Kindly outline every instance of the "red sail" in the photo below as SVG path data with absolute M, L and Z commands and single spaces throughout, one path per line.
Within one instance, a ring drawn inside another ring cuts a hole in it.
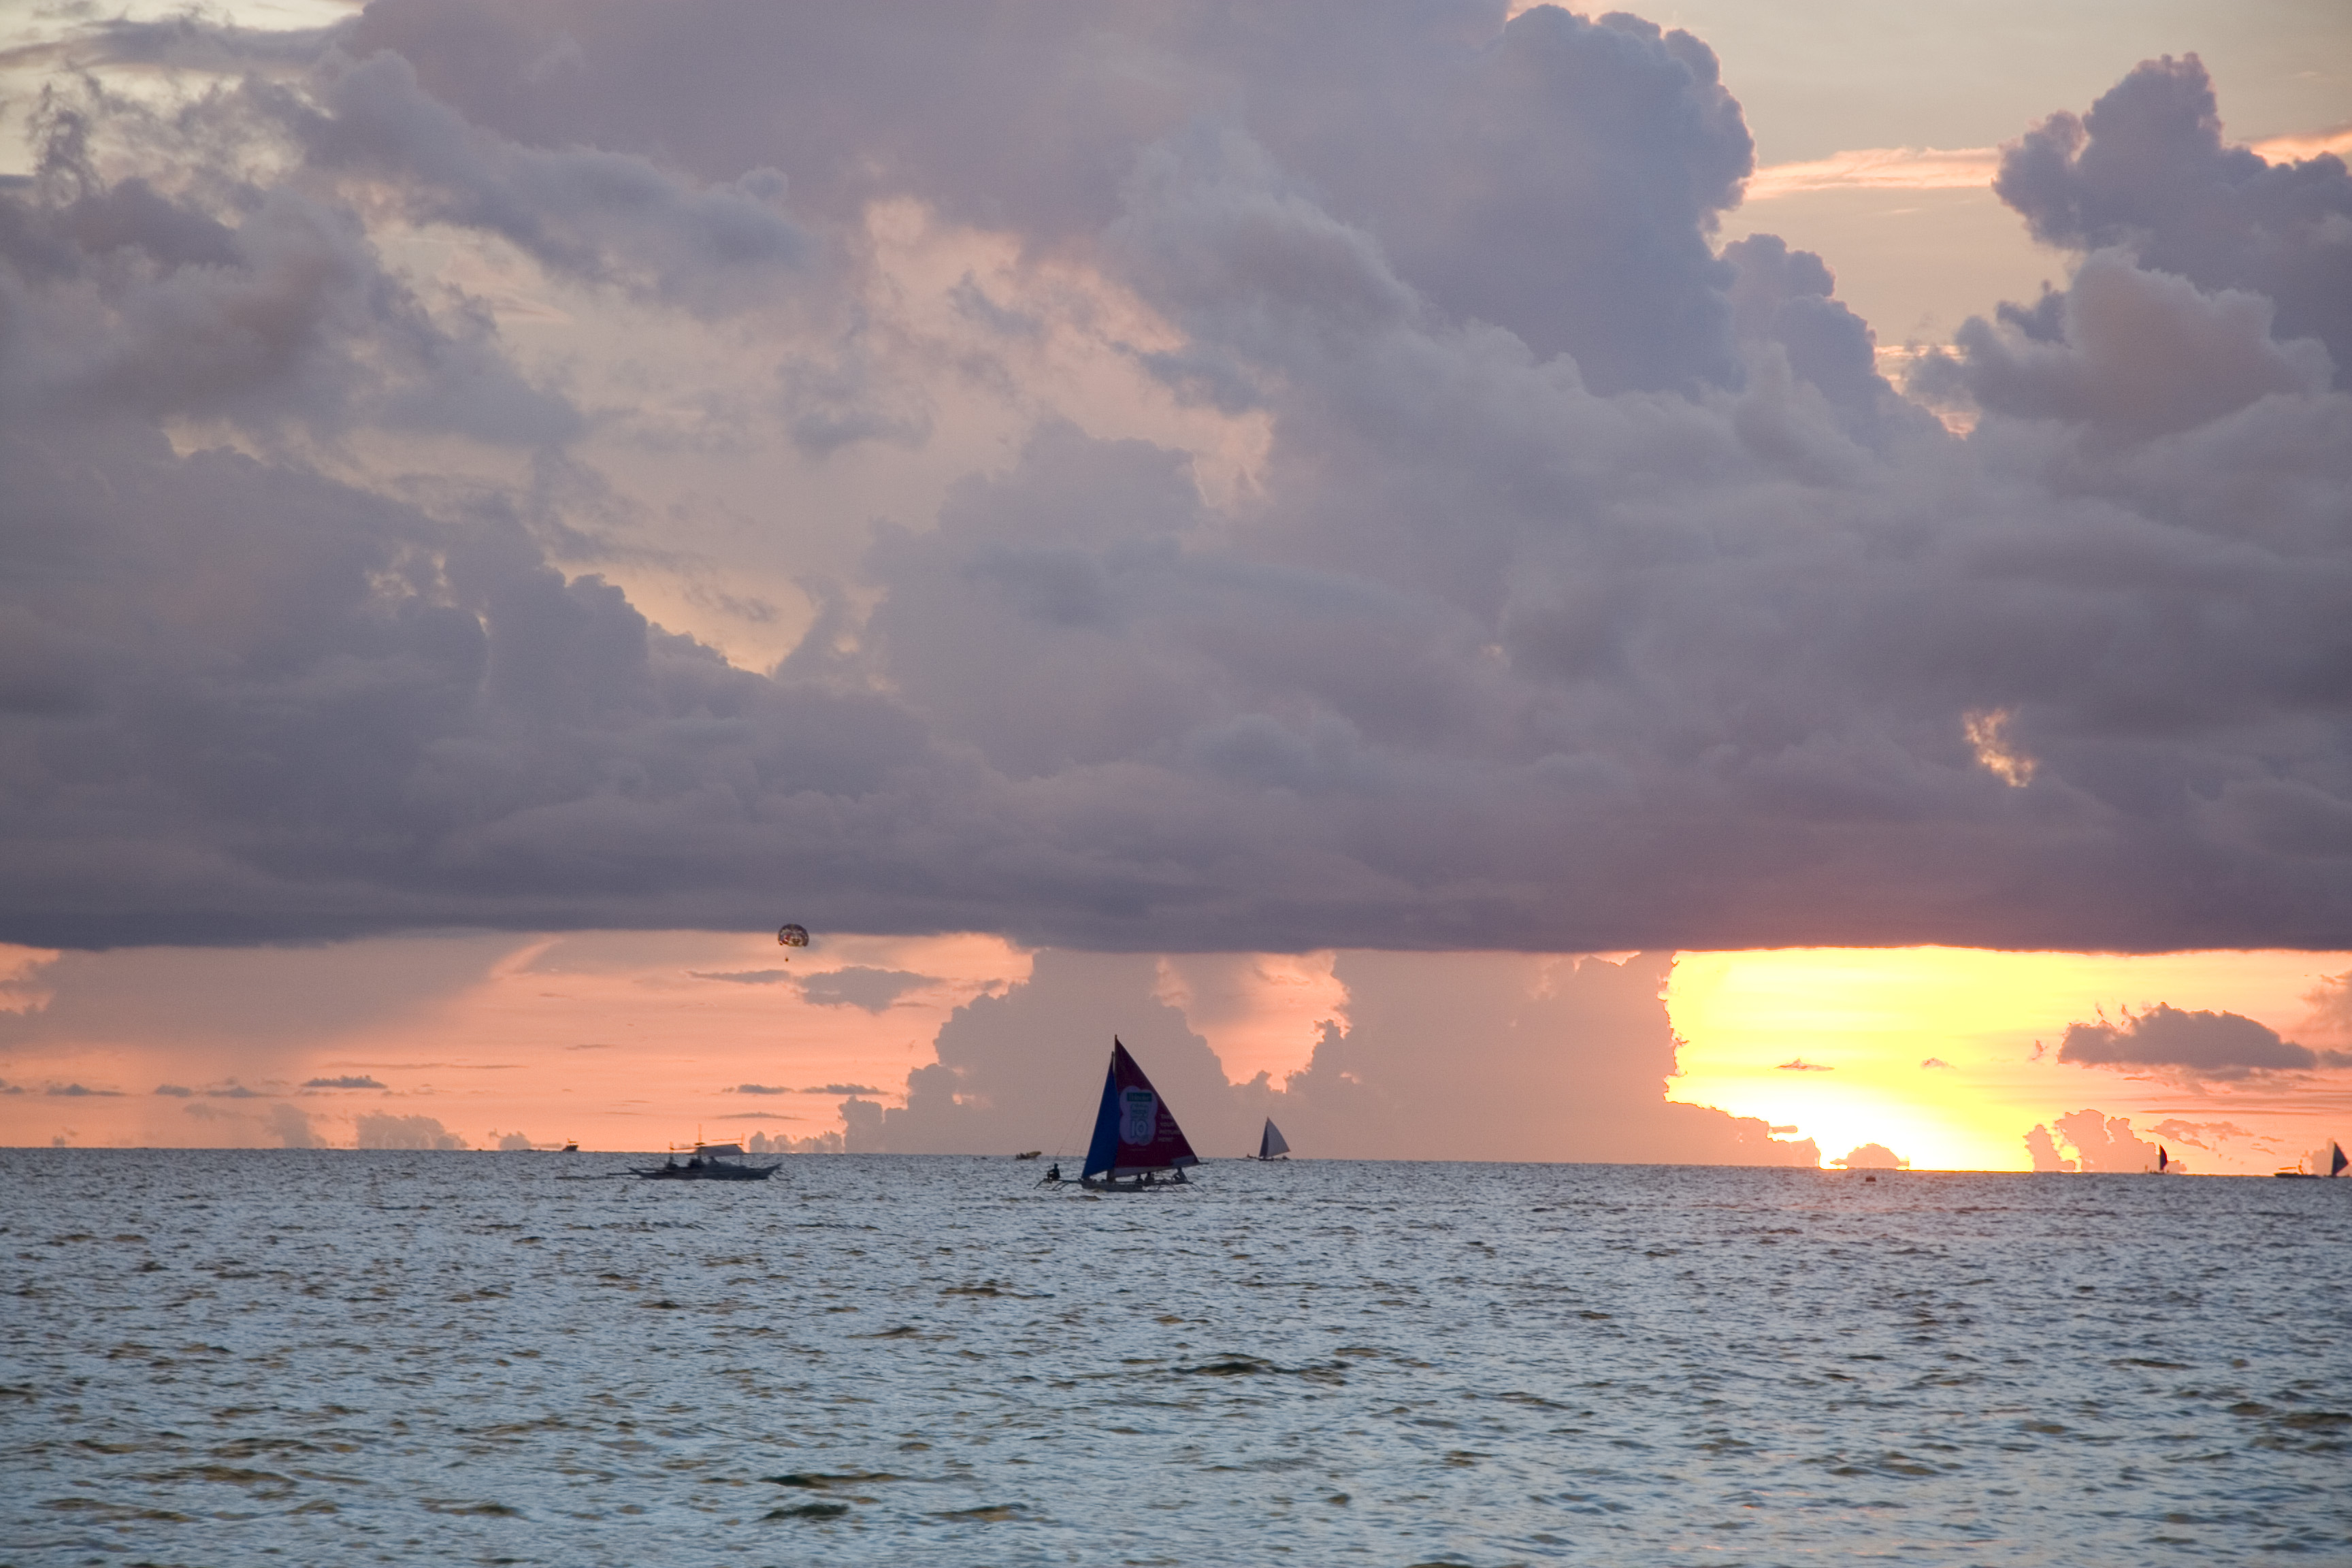
M 1084 1173 L 1090 1177 L 1104 1174 L 1121 1177 L 1150 1171 L 1162 1171 L 1198 1163 L 1197 1158 L 1169 1108 L 1125 1047 L 1116 1038 L 1104 1093 Z

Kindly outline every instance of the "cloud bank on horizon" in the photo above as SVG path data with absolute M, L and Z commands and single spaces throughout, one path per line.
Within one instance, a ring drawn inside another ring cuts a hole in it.
M 2352 917 L 2352 177 L 2332 154 L 2282 165 L 2230 146 L 2194 59 L 2143 65 L 2088 111 L 2037 125 L 2004 153 L 1998 189 L 2040 237 L 2080 258 L 2066 288 L 1976 321 L 1898 391 L 1822 259 L 1761 234 L 1717 250 L 1709 237 L 1754 165 L 1741 110 L 1702 41 L 1634 19 L 1475 5 L 847 8 L 388 0 L 320 36 L 119 23 L 83 34 L 34 115 L 38 170 L 0 194 L 0 939 L 50 948 L 262 941 L 442 927 L 763 929 L 789 912 L 835 931 L 979 931 L 1092 952 L 1432 948 L 1559 952 L 1926 943 L 2081 950 L 2341 946 Z M 624 584 L 709 537 L 629 488 L 653 456 L 784 451 L 814 490 L 866 455 L 938 452 L 973 401 L 1009 410 L 1012 428 L 913 519 L 841 505 L 801 583 L 810 612 L 794 652 L 761 673 L 651 617 Z M 660 434 L 620 396 L 648 330 L 735 344 L 760 375 L 709 384 Z M 1041 345 L 1073 342 L 1181 438 L 1108 435 Z M 1003 268 L 911 280 L 890 250 L 910 211 L 927 233 L 1002 243 Z M 564 353 L 525 352 L 533 321 L 571 313 Z M 887 1007 L 889 975 L 837 999 Z

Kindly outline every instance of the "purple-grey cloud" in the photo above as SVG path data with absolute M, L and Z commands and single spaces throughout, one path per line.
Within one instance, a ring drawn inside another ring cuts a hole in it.
M 2274 165 L 2249 149 L 2224 145 L 2218 102 L 2203 64 L 2193 55 L 2142 63 L 2081 117 L 2062 110 L 2006 148 L 1995 188 L 2044 244 L 2087 251 L 2119 246 L 2149 268 L 2216 290 L 2244 290 L 2272 302 L 2282 339 L 2315 338 L 2332 353 L 2336 386 L 2352 384 L 2352 249 L 2343 236 L 2352 218 L 2352 174 L 2333 153 Z
M 578 1 L 523 11 L 384 0 L 303 69 L 203 98 L 183 139 L 129 96 L 63 93 L 45 113 L 39 177 L 0 189 L 0 935 L 42 946 L 247 942 L 424 928 L 770 927 L 778 889 L 834 931 L 996 930 L 1025 943 L 1121 951 L 1420 947 L 1569 951 L 1936 942 L 2021 947 L 2330 946 L 2352 922 L 2351 402 L 2326 378 L 2320 284 L 2228 260 L 2173 261 L 2109 195 L 2133 157 L 2240 177 L 2181 140 L 2177 68 L 2135 74 L 2019 205 L 2088 259 L 2053 302 L 1976 329 L 1938 373 L 1984 416 L 1961 442 L 1884 386 L 1824 260 L 1761 236 L 1714 255 L 1707 239 L 1752 162 L 1741 114 L 1698 41 L 1633 20 L 1415 6 L 1289 7 L 1226 26 L 1165 5 L 877 14 L 700 0 L 645 14 Z M 870 201 L 907 196 L 1104 274 L 1181 339 L 1157 363 L 1181 395 L 1266 415 L 1267 450 L 1245 496 L 1213 502 L 1186 453 L 1041 419 L 1004 462 L 956 482 L 935 517 L 879 525 L 796 654 L 762 676 L 654 624 L 596 565 L 566 479 L 582 416 L 516 368 L 485 314 L 428 301 L 383 262 L 378 240 L 414 220 L 507 247 L 647 311 L 732 310 L 771 290 L 809 319 L 800 390 L 843 441 L 886 434 L 856 363 Z M 362 484 L 314 446 L 417 428 L 539 453 L 530 482 Z M 2338 167 L 2298 165 L 2318 205 L 2223 205 L 2255 242 L 2323 250 Z M 847 971 L 793 979 L 813 1002 L 880 1009 L 919 979 Z
M 2252 1018 L 2228 1012 L 2186 1011 L 2160 1004 L 2118 1024 L 2101 1021 L 2070 1023 L 2059 1052 L 2060 1062 L 2099 1067 L 2169 1069 L 2189 1077 L 2232 1080 L 2258 1072 L 2309 1070 L 2321 1066 L 2352 1065 L 2352 1054 L 2318 1052 L 2281 1037 L 2275 1030 Z
M 737 972 L 688 972 L 695 978 L 742 984 L 786 984 L 796 988 L 810 1004 L 827 1006 L 856 1006 L 876 1014 L 884 1011 L 907 993 L 935 983 L 931 977 L 898 971 L 853 965 L 843 969 L 803 973 L 785 969 Z
M 812 973 L 798 981 L 803 995 L 814 1005 L 830 1006 L 854 1006 L 877 1015 L 887 1010 L 900 997 L 935 982 L 930 977 L 905 971 L 885 970 L 864 966 L 852 966 L 835 971 Z
M 363 1075 L 343 1075 L 335 1077 L 319 1077 L 305 1080 L 301 1087 L 310 1089 L 383 1089 L 387 1086 L 371 1077 Z

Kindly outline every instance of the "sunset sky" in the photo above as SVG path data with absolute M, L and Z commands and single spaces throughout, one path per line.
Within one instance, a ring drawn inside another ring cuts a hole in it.
M 1241 1153 L 1272 1114 L 1302 1156 L 1664 1161 L 2138 1170 L 2159 1142 L 2195 1172 L 2263 1173 L 2352 1131 L 2352 12 L 2328 3 L 1680 4 L 1607 19 L 1501 4 L 772 5 L 747 0 L 388 0 L 47 10 L 0 23 L 0 1143 L 657 1148 L 702 1131 L 780 1147 L 984 1152 L 1078 1148 L 1116 1030 L 1209 1154 Z

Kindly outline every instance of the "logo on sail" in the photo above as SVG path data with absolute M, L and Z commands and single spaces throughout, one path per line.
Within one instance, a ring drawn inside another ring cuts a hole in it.
M 1120 1131 L 1120 1142 L 1130 1145 L 1146 1145 L 1153 1142 L 1157 1128 L 1157 1097 L 1152 1089 L 1140 1088 L 1129 1088 L 1121 1091 L 1122 1117 Z

